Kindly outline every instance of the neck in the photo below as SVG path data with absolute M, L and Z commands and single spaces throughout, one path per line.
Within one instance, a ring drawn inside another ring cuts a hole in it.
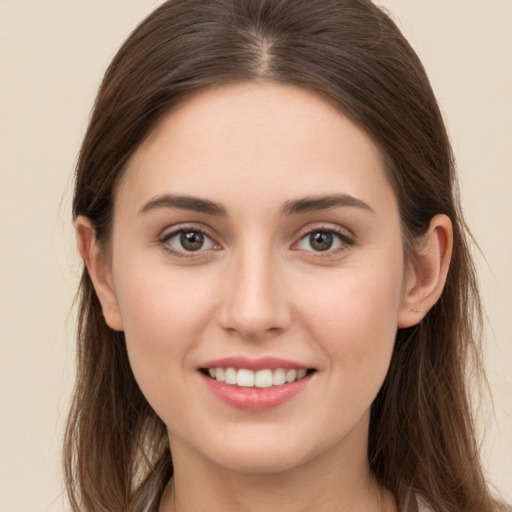
M 193 512 L 207 509 L 211 512 L 260 512 L 264 510 L 275 510 L 277 503 L 279 512 L 396 512 L 395 501 L 391 493 L 378 485 L 370 471 L 366 453 L 366 437 L 355 431 L 353 439 L 346 439 L 344 445 L 332 448 L 299 466 L 277 472 L 265 473 L 242 472 L 219 466 L 193 452 L 189 447 L 171 439 L 174 467 L 174 475 L 167 487 L 162 498 L 159 512 Z

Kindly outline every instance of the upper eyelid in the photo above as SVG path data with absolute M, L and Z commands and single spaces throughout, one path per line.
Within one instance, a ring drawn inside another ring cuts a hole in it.
M 310 254 L 316 258 L 326 258 L 331 257 L 335 254 L 345 251 L 356 245 L 356 239 L 351 230 L 340 228 L 342 227 L 326 226 L 321 226 L 310 228 L 295 239 L 291 247 L 292 250 L 301 250 L 299 249 L 294 249 L 300 242 L 313 233 L 318 232 L 324 232 L 331 233 L 338 237 L 341 243 L 339 247 L 326 250 L 320 252 L 312 250 L 302 250 L 305 252 Z
M 298 240 L 300 240 L 311 233 L 324 231 L 334 233 L 351 240 L 351 241 L 355 241 L 356 236 L 353 231 L 348 228 L 337 225 L 326 223 L 318 223 L 315 225 L 311 224 L 296 231 L 294 237 Z
M 209 228 L 200 223 L 191 222 L 166 227 L 157 238 L 161 242 L 165 241 L 181 232 L 192 231 L 199 232 L 211 239 L 216 244 L 221 246 L 225 245 L 222 237 L 215 233 Z M 293 239 L 292 245 L 296 244 L 305 237 L 315 232 L 319 232 L 323 231 L 333 233 L 343 238 L 348 239 L 351 243 L 355 243 L 355 235 L 349 228 L 334 225 L 327 223 L 320 223 L 320 224 L 305 226 L 295 231 L 292 237 Z
M 163 234 L 157 238 L 157 245 L 164 251 L 175 258 L 179 258 L 183 261 L 197 262 L 204 261 L 204 257 L 210 259 L 215 251 L 223 248 L 216 240 L 202 229 L 190 226 L 182 226 L 174 229 L 164 230 Z M 179 234 L 187 231 L 190 232 L 192 231 L 201 233 L 210 240 L 212 247 L 205 248 L 201 248 L 195 251 L 186 250 L 183 246 L 181 249 L 173 247 L 170 241 Z
M 300 253 L 310 261 L 322 262 L 326 263 L 330 261 L 337 261 L 349 251 L 353 249 L 357 242 L 354 237 L 348 236 L 340 230 L 332 228 L 327 229 L 323 229 L 311 229 L 293 243 L 290 249 L 295 252 Z M 330 232 L 339 237 L 341 242 L 338 247 L 330 248 L 324 251 L 316 251 L 312 249 L 300 249 L 299 247 L 293 248 L 296 246 L 305 238 L 310 234 L 316 232 L 322 232 L 320 231 Z
M 190 231 L 199 232 L 207 236 L 213 240 L 217 239 L 211 232 L 211 230 L 202 225 L 198 225 L 193 223 L 187 223 L 185 224 L 179 224 L 175 226 L 169 226 L 162 230 L 158 238 L 161 240 L 166 239 L 173 236 L 177 234 L 177 233 Z
M 293 243 L 295 244 L 303 240 L 309 236 L 314 233 L 321 233 L 321 232 L 333 234 L 334 236 L 338 236 L 341 241 L 346 244 L 348 243 L 353 244 L 353 239 L 342 232 L 334 229 L 318 229 L 316 230 L 314 229 L 308 232 L 307 232 L 297 240 L 298 241 Z
M 218 248 L 223 248 L 223 244 L 218 241 L 218 237 L 210 234 L 208 230 L 202 227 L 198 227 L 190 224 L 179 226 L 165 228 L 157 238 L 158 244 L 166 244 L 174 237 L 180 233 L 193 231 L 201 233 L 211 241 L 215 247 L 213 248 L 203 249 L 196 251 L 188 251 L 184 250 L 182 251 L 174 249 L 170 252 L 186 254 L 191 257 L 195 255 L 196 256 L 202 253 L 213 250 L 218 250 Z

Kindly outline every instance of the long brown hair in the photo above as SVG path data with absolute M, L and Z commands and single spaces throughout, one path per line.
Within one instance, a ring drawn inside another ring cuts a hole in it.
M 454 226 L 454 251 L 447 282 L 441 298 L 419 325 L 398 332 L 390 369 L 371 410 L 368 459 L 375 477 L 405 506 L 406 496 L 419 493 L 436 512 L 492 512 L 499 508 L 490 495 L 480 464 L 468 394 L 468 368 L 476 375 L 483 369 L 478 341 L 481 312 L 475 272 L 467 242 L 468 234 L 458 203 L 454 160 L 440 111 L 421 63 L 392 20 L 368 0 L 172 0 L 162 5 L 138 26 L 115 56 L 101 85 L 77 164 L 73 216 L 84 215 L 92 221 L 98 242 L 106 248 L 112 227 L 113 196 L 128 160 L 167 110 L 191 92 L 214 85 L 247 81 L 270 80 L 306 88 L 331 99 L 343 113 L 367 132 L 380 150 L 399 204 L 405 251 L 413 256 L 415 239 L 425 233 L 432 217 L 440 212 L 449 216 Z M 139 512 L 156 508 L 162 492 L 173 471 L 165 426 L 145 400 L 131 372 L 123 335 L 110 329 L 105 322 L 89 276 L 85 268 L 80 285 L 77 382 L 65 438 L 65 467 L 67 488 L 74 511 Z

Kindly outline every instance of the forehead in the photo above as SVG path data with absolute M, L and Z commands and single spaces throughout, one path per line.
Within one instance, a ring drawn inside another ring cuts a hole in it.
M 319 95 L 305 89 L 267 82 L 219 86 L 202 91 L 187 98 L 170 110 L 133 155 L 118 189 L 116 203 L 125 202 L 135 205 L 152 195 L 168 192 L 209 197 L 213 194 L 218 201 L 239 202 L 264 199 L 267 204 L 305 195 L 343 193 L 364 197 L 364 201 L 371 201 L 383 193 L 392 194 L 378 150 L 367 135 L 330 103 Z

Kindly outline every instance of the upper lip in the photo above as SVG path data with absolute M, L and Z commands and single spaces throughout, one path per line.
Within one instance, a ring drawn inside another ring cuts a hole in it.
M 237 356 L 233 357 L 228 357 L 209 361 L 201 365 L 201 368 L 228 368 L 230 367 L 239 369 L 241 368 L 256 371 L 264 369 L 276 369 L 280 368 L 287 369 L 308 369 L 312 368 L 308 366 L 295 361 L 269 356 L 257 358 L 249 358 L 241 356 Z

